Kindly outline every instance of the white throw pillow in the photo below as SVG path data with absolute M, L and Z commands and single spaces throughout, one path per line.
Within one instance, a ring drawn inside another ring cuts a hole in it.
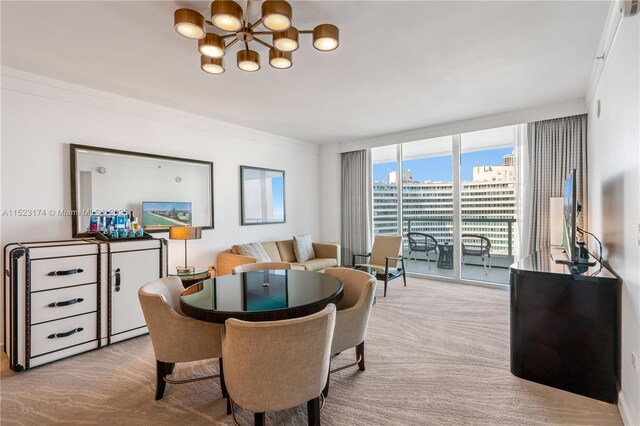
M 246 256 L 252 257 L 256 259 L 260 262 L 267 262 L 271 261 L 268 255 L 264 249 L 261 243 L 257 242 L 252 242 L 254 243 L 236 245 L 239 254 Z
M 313 249 L 311 238 L 309 234 L 303 234 L 305 235 L 293 236 L 293 246 L 295 255 L 298 263 L 317 258 Z

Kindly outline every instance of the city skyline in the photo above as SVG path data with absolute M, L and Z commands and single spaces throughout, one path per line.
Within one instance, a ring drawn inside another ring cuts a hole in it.
M 452 181 L 452 155 L 431 157 L 403 161 L 403 165 L 404 171 L 411 170 L 414 181 Z M 477 166 L 497 166 L 502 165 L 502 159 L 505 155 L 513 153 L 513 147 L 507 147 L 464 153 L 461 154 L 461 177 L 462 181 L 472 181 L 473 177 L 473 168 Z M 390 172 L 396 171 L 397 162 L 392 162 L 373 164 L 373 180 L 377 182 L 386 182 Z

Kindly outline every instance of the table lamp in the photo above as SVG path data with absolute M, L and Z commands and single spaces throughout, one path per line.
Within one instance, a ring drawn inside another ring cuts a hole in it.
M 188 266 L 187 257 L 187 240 L 201 239 L 201 227 L 179 226 L 177 227 L 169 227 L 169 238 L 176 240 L 185 240 L 185 249 L 184 251 L 185 255 L 184 266 L 176 268 L 177 273 L 191 273 L 195 271 L 195 266 Z

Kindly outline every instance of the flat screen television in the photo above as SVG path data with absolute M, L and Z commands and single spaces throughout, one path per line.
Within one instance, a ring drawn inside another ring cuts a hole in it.
M 579 262 L 579 249 L 576 243 L 577 221 L 577 215 L 578 211 L 577 204 L 577 192 L 575 176 L 576 169 L 573 169 L 565 180 L 563 191 L 564 204 L 563 213 L 563 247 L 567 256 L 567 260 L 571 262 Z
M 155 231 L 166 230 L 170 227 L 175 226 L 192 226 L 192 202 L 151 202 L 147 201 L 142 203 L 142 226 L 145 231 Z

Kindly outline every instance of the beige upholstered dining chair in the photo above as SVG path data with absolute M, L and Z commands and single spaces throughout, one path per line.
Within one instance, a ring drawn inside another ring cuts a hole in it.
M 307 402 L 309 425 L 320 425 L 320 396 L 325 385 L 329 369 L 331 345 L 335 323 L 335 305 L 329 304 L 324 310 L 305 317 L 279 321 L 257 322 L 247 322 L 231 318 L 225 322 L 222 341 L 225 380 L 235 419 L 235 404 L 254 412 L 255 425 L 264 425 L 266 411 L 276 411 L 290 408 Z
M 255 263 L 250 263 L 237 266 L 232 269 L 232 274 L 237 274 L 245 272 L 267 270 L 291 270 L 292 268 L 291 263 L 285 262 L 259 262 Z
M 398 277 L 402 276 L 406 288 L 406 276 L 405 272 L 404 259 L 401 253 L 403 237 L 394 235 L 376 235 L 374 241 L 373 247 L 371 252 L 367 254 L 352 254 L 352 265 L 357 266 L 373 268 L 376 272 L 376 279 L 384 281 L 384 297 L 386 297 L 388 282 Z M 356 257 L 362 257 L 369 258 L 369 263 L 356 263 Z
M 223 396 L 227 397 L 223 378 L 218 375 L 207 376 L 184 380 L 172 380 L 167 378 L 173 371 L 175 363 L 220 358 L 220 371 L 222 371 L 221 346 L 222 325 L 210 323 L 193 319 L 182 314 L 180 307 L 180 295 L 184 288 L 180 279 L 176 275 L 150 282 L 141 287 L 138 292 L 139 298 L 150 335 L 156 359 L 157 378 L 156 395 L 156 400 L 161 399 L 164 393 L 166 383 L 177 384 L 220 377 Z
M 337 306 L 336 321 L 331 353 L 337 354 L 351 348 L 356 347 L 356 362 L 331 370 L 330 374 L 357 365 L 361 371 L 365 371 L 364 344 L 370 315 L 374 299 L 376 284 L 376 280 L 372 275 L 358 270 L 342 268 L 326 268 L 325 273 L 340 279 L 344 287 L 344 296 Z M 329 386 L 329 378 L 323 392 L 327 397 Z

